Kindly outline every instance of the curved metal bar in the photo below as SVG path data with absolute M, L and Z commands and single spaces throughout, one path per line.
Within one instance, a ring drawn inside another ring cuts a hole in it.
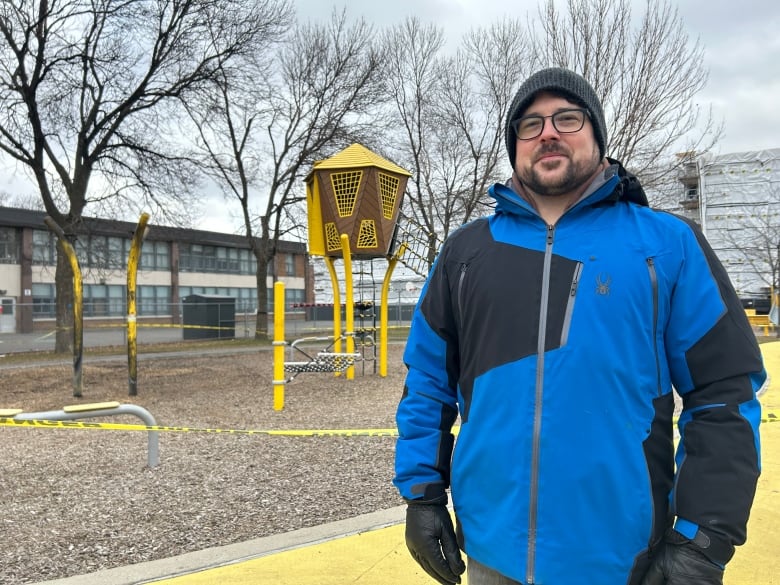
M 80 419 L 120 415 L 124 414 L 136 416 L 144 422 L 146 426 L 157 426 L 155 419 L 149 411 L 137 405 L 129 404 L 121 404 L 107 408 L 88 409 L 90 405 L 79 405 L 69 412 L 64 409 L 62 410 L 37 412 L 24 412 L 14 416 L 13 420 L 76 420 Z M 150 468 L 156 467 L 159 463 L 159 432 L 151 430 L 148 433 L 148 450 L 147 463 Z

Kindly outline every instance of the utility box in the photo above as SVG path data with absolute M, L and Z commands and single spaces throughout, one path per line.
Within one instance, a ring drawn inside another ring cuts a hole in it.
M 183 339 L 188 340 L 196 339 L 225 338 L 235 338 L 235 298 L 216 295 L 192 294 L 183 299 Z

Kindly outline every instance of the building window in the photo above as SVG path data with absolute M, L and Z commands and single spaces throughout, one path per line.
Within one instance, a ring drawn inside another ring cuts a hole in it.
M 217 272 L 225 273 L 229 271 L 228 256 L 227 249 L 223 247 L 219 247 L 215 249 L 216 262 L 215 267 Z
M 257 307 L 257 288 L 242 288 L 238 289 L 237 304 L 236 308 L 237 312 L 248 313 L 253 313 Z
M 239 273 L 247 275 L 256 273 L 256 259 L 251 250 L 242 249 L 238 250 L 239 260 Z
M 285 305 L 286 309 L 290 308 L 294 305 L 303 303 L 305 300 L 305 290 L 301 289 L 285 289 Z
M 170 245 L 166 242 L 155 242 L 155 266 L 157 270 L 170 270 Z
M 107 267 L 109 268 L 126 269 L 126 261 L 130 245 L 130 240 L 117 237 L 107 237 Z
M 126 286 L 118 285 L 108 285 L 108 306 L 109 314 L 113 316 L 124 315 L 127 313 L 126 291 Z
M 39 317 L 43 318 L 50 317 L 52 318 L 56 316 L 56 293 L 54 284 L 32 284 L 33 306 L 33 313 L 34 317 Z
M 182 270 L 192 272 L 216 272 L 216 248 L 213 246 L 206 246 L 198 244 L 192 244 L 187 248 L 183 247 L 182 250 L 180 266 Z
M 90 261 L 88 265 L 95 268 L 102 268 L 106 269 L 110 267 L 110 262 L 108 244 L 108 239 L 105 237 L 94 236 L 89 239 L 89 257 Z
M 286 275 L 291 276 L 295 276 L 295 256 L 292 254 L 285 254 L 285 265 Z
M 126 311 L 125 291 L 127 287 L 119 285 L 86 284 L 83 290 L 83 313 L 85 317 L 115 317 L 125 315 Z
M 90 266 L 90 251 L 88 237 L 78 238 L 72 243 L 74 248 L 80 268 L 85 268 Z
M 122 237 L 92 235 L 92 236 L 81 235 L 75 239 L 74 247 L 81 267 L 108 270 L 124 270 L 127 266 L 127 258 L 130 247 L 130 240 Z
M 170 259 L 169 246 L 167 242 L 156 242 L 150 241 L 144 243 L 142 246 L 140 264 L 140 269 L 152 271 L 156 270 L 165 271 L 170 268 Z
M 228 271 L 233 274 L 240 274 L 239 250 L 235 248 L 227 248 L 228 256 Z
M 56 264 L 56 239 L 54 235 L 47 231 L 41 230 L 33 230 L 33 264 L 42 265 L 52 265 Z
M 256 263 L 253 255 L 250 250 L 218 246 L 206 246 L 194 244 L 181 247 L 180 264 L 180 270 L 190 272 L 209 272 L 235 274 L 254 274 L 256 270 Z
M 92 284 L 84 286 L 83 313 L 85 317 L 104 317 L 109 315 L 108 306 L 108 298 L 107 285 Z
M 12 227 L 0 227 L 0 263 L 13 264 L 17 264 L 19 259 L 19 242 L 16 229 Z
M 143 285 L 138 287 L 137 306 L 137 314 L 140 316 L 160 316 L 172 314 L 171 303 L 171 290 L 169 286 L 159 286 Z

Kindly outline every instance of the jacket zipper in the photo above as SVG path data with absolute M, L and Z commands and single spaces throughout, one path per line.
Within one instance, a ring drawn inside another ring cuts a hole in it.
M 547 316 L 549 299 L 549 288 L 555 227 L 549 224 L 547 228 L 542 280 L 537 356 L 534 415 L 530 477 L 528 549 L 527 554 L 527 569 L 526 580 L 528 585 L 534 585 L 536 542 L 538 507 L 538 489 L 542 407 Z
M 650 257 L 646 259 L 648 268 L 652 290 L 653 322 L 653 342 L 656 366 L 657 395 L 661 396 L 662 391 L 661 386 L 661 371 L 657 337 L 658 327 L 658 287 L 657 274 L 654 262 L 654 258 Z
M 460 273 L 458 283 L 457 296 L 458 306 L 457 308 L 459 321 L 462 327 L 464 318 L 463 309 L 463 288 L 465 280 L 467 269 L 468 271 L 468 264 L 462 263 L 460 266 Z
M 573 309 L 579 282 L 583 268 L 583 263 L 577 263 L 574 273 L 570 290 L 570 294 L 565 311 L 560 343 L 561 347 L 565 346 L 567 343 Z

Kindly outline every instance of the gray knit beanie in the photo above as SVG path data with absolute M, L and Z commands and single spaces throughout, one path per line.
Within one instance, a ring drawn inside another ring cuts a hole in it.
M 561 94 L 572 102 L 580 105 L 589 111 L 596 141 L 602 158 L 605 156 L 607 134 L 602 105 L 594 90 L 585 78 L 567 69 L 561 68 L 548 68 L 535 73 L 524 82 L 518 90 L 509 109 L 505 124 L 505 140 L 511 165 L 514 169 L 516 152 L 516 138 L 515 133 L 511 126 L 511 121 L 521 117 L 539 91 L 548 91 Z

